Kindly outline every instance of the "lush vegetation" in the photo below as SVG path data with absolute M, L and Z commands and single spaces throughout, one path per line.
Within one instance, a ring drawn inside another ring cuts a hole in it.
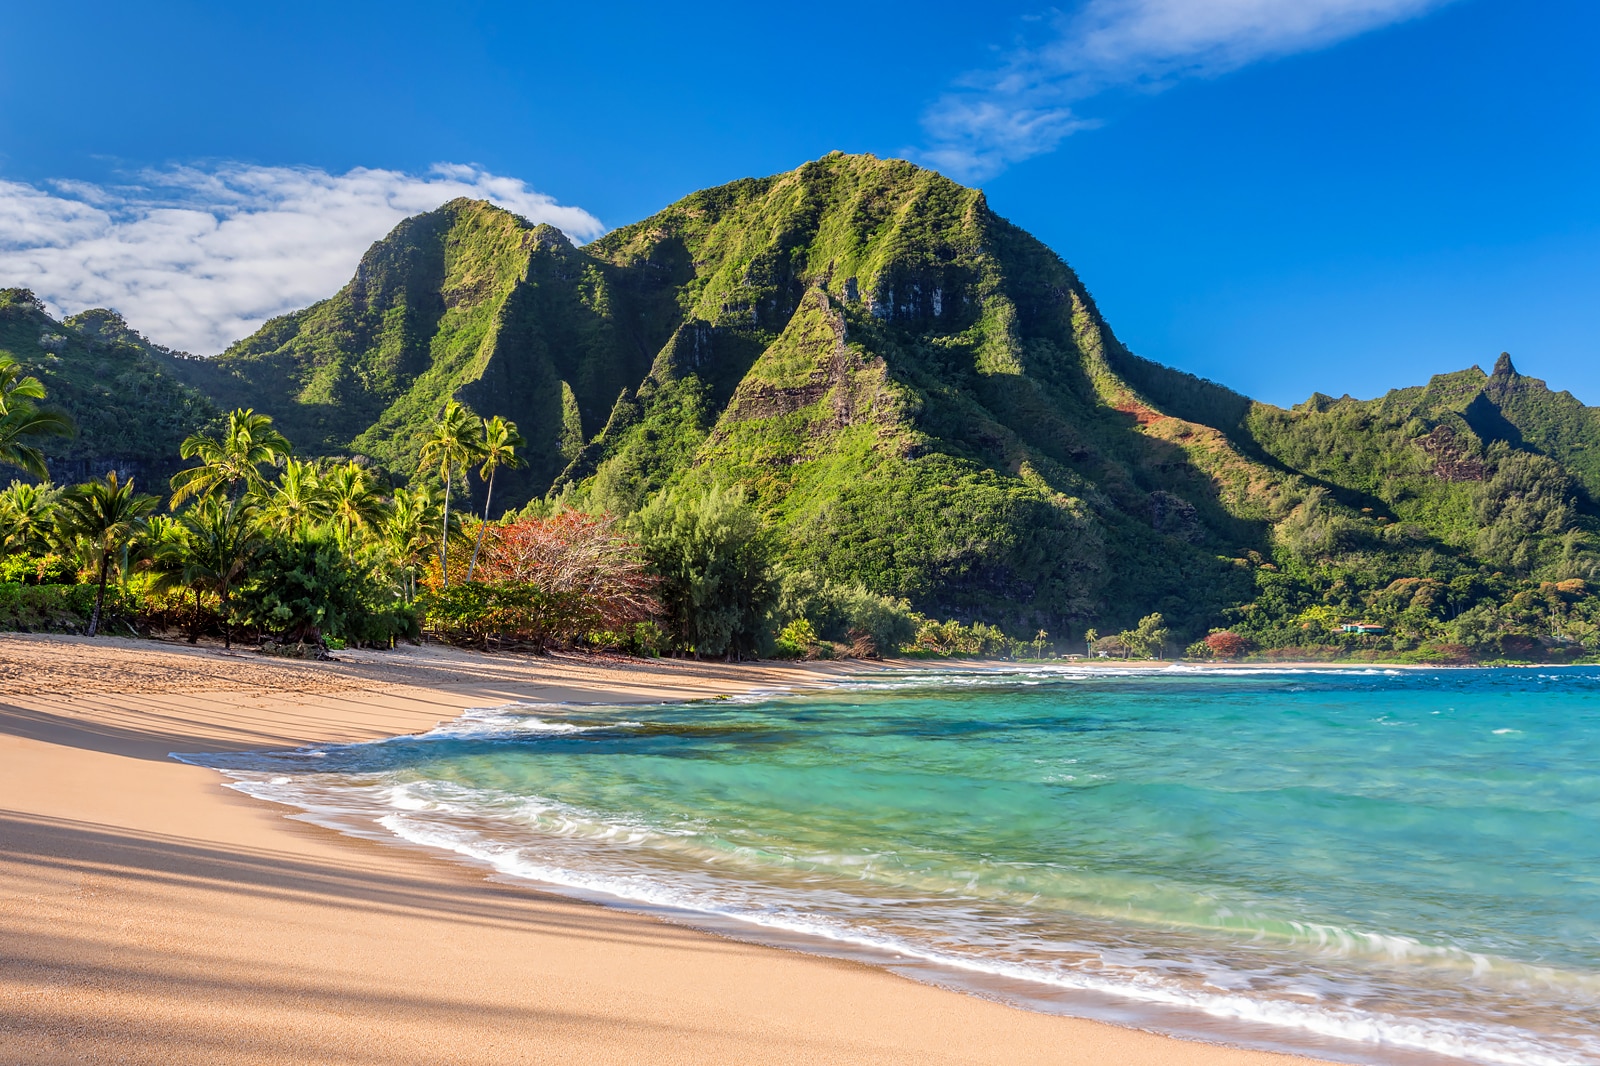
M 0 293 L 0 341 L 78 424 L 76 437 L 12 436 L 73 478 L 115 467 L 151 488 L 175 472 L 173 513 L 138 519 L 207 561 L 160 562 L 139 531 L 108 568 L 107 610 L 179 619 L 192 629 L 375 641 L 421 630 L 481 645 L 579 644 L 713 655 L 824 655 L 912 648 L 921 653 L 1322 656 L 1571 658 L 1600 652 L 1600 412 L 1517 373 L 1508 358 L 1369 401 L 1319 396 L 1285 411 L 1136 357 L 1118 342 L 1074 272 L 1055 253 L 990 211 L 982 194 L 904 162 L 834 154 L 788 173 L 703 191 L 584 247 L 490 205 L 460 200 L 404 223 L 366 254 L 350 283 L 327 301 L 275 320 L 213 360 L 188 359 L 145 342 L 107 311 L 54 323 L 25 292 Z M 47 534 L 0 575 L 84 566 L 83 538 Z M 18 515 L 70 504 L 34 486 L 47 504 L 15 498 Z M 36 418 L 54 410 L 35 394 L 17 394 Z M 118 598 L 147 580 L 154 600 Z M 261 411 L 248 426 L 218 410 Z
M 673 651 L 703 656 L 875 654 L 917 641 L 942 654 L 1009 651 L 999 630 L 927 622 L 904 602 L 783 570 L 771 532 L 740 489 L 664 490 L 628 521 L 557 507 L 549 515 L 489 519 L 451 509 L 451 489 L 474 467 L 485 480 L 487 508 L 496 469 L 516 467 L 523 439 L 514 424 L 498 417 L 476 419 L 450 400 L 421 452 L 445 486 L 393 487 L 360 460 L 299 461 L 269 417 L 244 408 L 230 413 L 218 434 L 192 434 L 178 449 L 191 464 L 172 475 L 167 506 L 115 471 L 65 489 L 17 480 L 0 493 L 0 627 L 84 630 L 90 637 L 109 629 L 185 631 L 191 643 L 211 631 L 230 647 L 237 632 L 281 654 L 324 654 L 329 646 L 390 644 L 426 630 L 438 639 L 486 647 L 611 646 L 651 654 Z M 33 432 L 70 432 L 67 420 L 42 416 L 29 404 L 44 398 L 42 387 L 0 356 L 0 429 L 7 413 L 27 418 Z M 0 460 L 30 473 L 45 473 L 38 452 L 16 443 Z M 850 643 L 824 643 L 817 627 Z
M 172 367 L 194 361 L 150 343 L 131 330 L 116 312 L 95 309 L 57 322 L 28 289 L 0 289 L 0 351 L 17 360 L 20 372 L 36 379 L 49 392 L 49 412 L 65 416 L 77 429 L 72 435 L 37 438 L 33 441 L 57 477 L 84 478 L 114 466 L 153 482 L 166 477 L 178 467 L 178 448 L 183 439 L 199 429 L 213 426 L 219 414 L 215 405 L 200 392 L 182 383 Z

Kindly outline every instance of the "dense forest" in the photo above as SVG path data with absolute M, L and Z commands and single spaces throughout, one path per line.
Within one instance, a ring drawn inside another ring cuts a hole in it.
M 25 289 L 0 292 L 0 345 L 40 387 L 16 402 L 71 417 L 72 435 L 21 435 L 57 480 L 158 492 L 110 566 L 66 526 L 29 540 L 24 500 L 46 500 L 65 518 L 82 492 L 21 480 L 2 498 L 9 569 L 143 591 L 117 608 L 132 625 L 379 641 L 427 630 L 454 639 L 765 655 L 899 648 L 1159 654 L 1569 659 L 1599 652 L 1600 412 L 1517 373 L 1509 357 L 1367 401 L 1318 395 L 1287 411 L 1134 356 L 1119 343 L 1074 272 L 1053 251 L 991 212 L 982 194 L 907 163 L 835 153 L 792 172 L 706 190 L 583 247 L 486 203 L 459 200 L 403 223 L 364 255 L 350 283 L 327 301 L 271 321 L 215 358 L 193 358 L 145 341 L 107 310 L 55 322 Z M 152 529 L 182 540 L 227 513 L 259 532 L 226 586 L 164 577 Z M 303 609 L 257 601 L 320 551 L 329 588 L 345 573 L 344 622 L 308 621 Z M 272 438 L 256 462 L 185 496 L 195 470 L 257 431 Z M 302 487 L 308 495 L 293 523 L 279 512 Z M 42 596 L 28 577 L 5 596 Z

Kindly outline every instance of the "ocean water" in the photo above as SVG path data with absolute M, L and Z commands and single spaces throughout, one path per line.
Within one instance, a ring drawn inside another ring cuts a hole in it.
M 1589 669 L 1402 671 L 1061 670 L 899 674 L 802 694 L 645 706 L 518 706 L 476 710 L 428 734 L 317 750 L 181 757 L 223 770 L 242 791 L 294 805 L 338 829 L 450 850 L 505 875 L 668 914 L 727 932 L 861 957 L 920 977 L 1018 1003 L 1203 1038 L 1365 1062 L 1600 1063 L 1600 671 Z

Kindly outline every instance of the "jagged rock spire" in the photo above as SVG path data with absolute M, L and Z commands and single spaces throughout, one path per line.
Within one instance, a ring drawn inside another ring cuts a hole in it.
M 1493 376 L 1499 378 L 1507 378 L 1517 375 L 1508 352 L 1502 352 L 1495 363 Z

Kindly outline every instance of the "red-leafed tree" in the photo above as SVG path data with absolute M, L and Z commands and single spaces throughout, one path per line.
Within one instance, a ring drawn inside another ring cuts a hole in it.
M 1251 647 L 1248 639 L 1233 632 L 1224 630 L 1211 633 L 1204 640 L 1205 645 L 1209 648 L 1213 656 L 1220 659 L 1233 659 L 1244 655 Z
M 612 517 L 568 512 L 544 519 L 526 519 L 487 528 L 481 557 L 470 582 L 453 572 L 450 585 L 435 581 L 428 609 L 430 624 L 454 639 L 484 642 L 491 638 L 543 645 L 566 643 L 590 633 L 621 630 L 660 614 L 661 608 L 653 593 L 658 580 L 646 568 L 637 545 L 621 533 Z
M 613 628 L 650 618 L 662 609 L 652 593 L 658 581 L 647 569 L 637 545 L 619 531 L 613 517 L 567 512 L 545 519 L 526 519 L 494 529 L 494 544 L 485 565 L 485 580 L 531 583 L 552 594 L 575 594 L 588 600 L 599 628 Z

